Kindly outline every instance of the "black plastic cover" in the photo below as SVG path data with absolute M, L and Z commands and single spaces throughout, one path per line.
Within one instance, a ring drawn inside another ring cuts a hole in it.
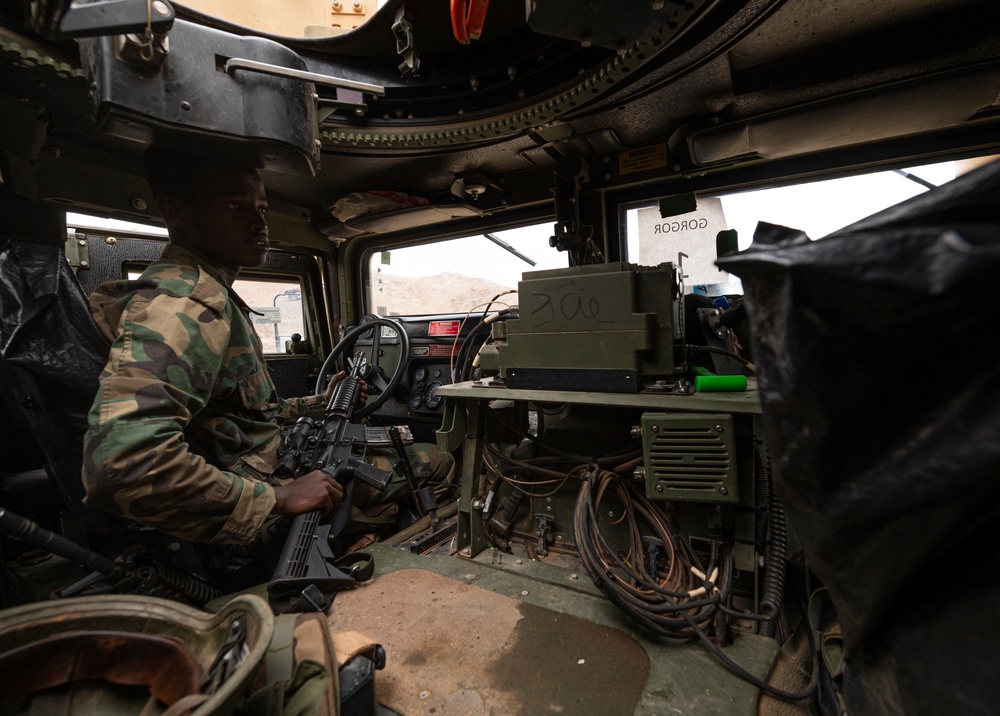
M 227 59 L 246 59 L 295 70 L 306 70 L 306 64 L 294 51 L 273 41 L 255 37 L 242 37 L 177 19 L 168 37 L 170 52 L 160 69 L 154 72 L 123 60 L 116 51 L 117 38 L 111 36 L 79 40 L 83 67 L 93 87 L 97 123 L 105 133 L 145 144 L 158 143 L 177 146 L 190 152 L 199 149 L 235 163 L 250 163 L 272 170 L 313 176 L 320 159 L 314 84 L 240 69 L 229 75 L 223 70 Z
M 1000 271 L 1000 162 L 994 163 L 812 243 L 799 232 L 760 224 L 751 250 L 718 260 L 718 265 L 743 279 L 753 331 L 753 344 L 776 485 L 809 567 L 826 585 L 841 619 L 845 644 L 844 690 L 850 713 L 995 713 L 1000 694 L 995 668 L 1000 661 L 1000 552 L 990 546 L 1000 531 L 1000 364 L 993 302 Z
M 97 391 L 100 374 L 107 361 L 110 345 L 92 320 L 87 302 L 60 247 L 17 241 L 4 241 L 0 236 L 0 355 L 3 367 L 4 410 L 27 428 L 44 452 L 50 477 L 56 482 L 68 508 L 81 519 L 85 529 L 108 523 L 107 517 L 82 504 L 84 493 L 81 476 L 82 439 L 87 427 L 87 415 Z M 7 445 L 7 449 L 16 451 L 20 447 Z
M 0 247 L 0 356 L 58 386 L 68 404 L 78 396 L 89 409 L 97 390 L 99 376 L 107 360 L 110 344 L 100 333 L 93 321 L 85 298 L 61 248 L 35 243 L 11 241 Z M 86 425 L 86 410 L 82 421 Z

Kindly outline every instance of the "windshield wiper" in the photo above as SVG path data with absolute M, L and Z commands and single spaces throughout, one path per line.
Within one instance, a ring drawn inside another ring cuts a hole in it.
M 895 169 L 894 172 L 929 189 L 934 189 L 938 186 L 920 177 L 902 169 Z
M 518 251 L 513 247 L 493 234 L 489 233 L 485 233 L 484 236 L 499 246 L 533 266 L 535 266 L 536 262 Z

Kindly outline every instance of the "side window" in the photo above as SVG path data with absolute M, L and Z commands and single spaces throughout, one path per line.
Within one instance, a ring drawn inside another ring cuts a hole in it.
M 260 279 L 236 279 L 233 285 L 234 291 L 256 312 L 251 315 L 254 328 L 261 340 L 265 354 L 284 354 L 288 352 L 286 344 L 291 343 L 293 334 L 306 338 L 302 294 L 302 287 L 299 281 Z
M 232 287 L 254 312 L 251 316 L 254 329 L 261 341 L 264 355 L 285 354 L 291 352 L 288 345 L 296 334 L 303 339 L 307 338 L 302 297 L 302 282 L 296 279 L 269 279 L 243 278 L 235 281 Z M 131 263 L 126 271 L 128 279 L 137 279 L 145 266 Z
M 655 264 L 665 261 L 677 262 L 678 252 L 683 252 L 687 291 L 711 296 L 743 292 L 738 278 L 720 270 L 715 265 L 720 231 L 730 231 L 728 238 L 740 251 L 749 247 L 759 221 L 803 230 L 812 239 L 820 239 L 836 230 L 951 180 L 964 169 L 955 161 L 901 170 L 884 171 L 760 190 L 713 196 L 698 195 L 696 210 L 663 217 L 657 205 L 628 210 L 627 215 L 627 260 L 643 264 Z

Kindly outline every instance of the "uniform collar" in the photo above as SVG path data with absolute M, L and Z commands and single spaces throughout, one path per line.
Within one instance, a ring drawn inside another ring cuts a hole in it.
M 161 255 L 161 259 L 167 259 L 184 263 L 194 268 L 200 268 L 213 278 L 227 287 L 231 289 L 231 285 L 219 270 L 205 259 L 187 248 L 174 244 L 168 242 Z
M 249 320 L 249 314 L 264 315 L 250 308 L 216 268 L 199 255 L 184 247 L 169 242 L 161 254 L 161 258 L 180 262 L 202 270 L 224 286 L 232 299 Z

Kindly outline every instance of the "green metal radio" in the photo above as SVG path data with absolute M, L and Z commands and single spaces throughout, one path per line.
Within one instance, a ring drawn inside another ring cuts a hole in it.
M 678 272 L 671 262 L 652 267 L 618 262 L 525 273 L 518 285 L 519 318 L 494 326 L 495 355 L 483 357 L 484 374 L 492 367 L 510 388 L 580 390 L 604 392 L 639 392 L 644 383 L 685 374 L 683 320 L 679 307 L 682 288 Z

